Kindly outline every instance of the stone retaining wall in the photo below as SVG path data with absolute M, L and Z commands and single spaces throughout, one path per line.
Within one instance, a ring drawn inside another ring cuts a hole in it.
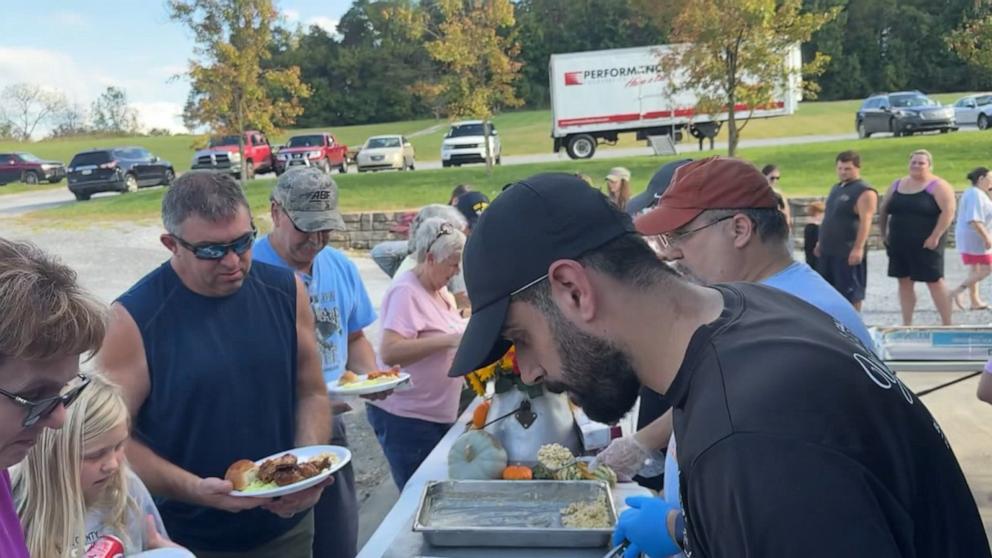
M 368 250 L 380 242 L 391 240 L 406 240 L 406 232 L 394 232 L 408 222 L 409 216 L 415 214 L 417 210 L 391 212 L 378 212 L 344 213 L 342 217 L 349 230 L 333 234 L 330 241 L 333 246 L 343 249 L 360 250 Z
M 823 197 L 798 197 L 789 199 L 792 218 L 792 235 L 797 249 L 803 249 L 803 232 L 805 225 L 812 221 L 806 214 L 806 209 L 809 204 L 815 201 L 826 201 L 826 196 Z M 884 249 L 878 224 L 878 216 L 876 212 L 869 236 L 868 245 L 869 249 Z M 953 220 L 947 232 L 947 248 L 955 247 L 954 238 L 954 223 Z M 959 201 L 961 193 L 958 192 L 957 197 Z M 881 204 L 881 198 L 878 203 Z
M 335 233 L 331 238 L 331 244 L 337 248 L 356 250 L 369 250 L 381 241 L 407 239 L 405 232 L 396 232 L 403 229 L 417 209 L 386 212 L 343 213 L 343 218 L 348 228 L 346 232 Z M 789 199 L 793 219 L 792 230 L 796 248 L 803 249 L 803 229 L 810 220 L 806 213 L 806 207 L 814 201 L 825 201 L 825 197 L 795 197 Z M 869 248 L 878 249 L 883 247 L 879 232 L 877 214 L 869 236 Z M 948 232 L 948 247 L 953 246 L 953 223 Z

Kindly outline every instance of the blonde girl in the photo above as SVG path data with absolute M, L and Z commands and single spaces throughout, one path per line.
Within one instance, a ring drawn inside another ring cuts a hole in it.
M 99 375 L 92 375 L 90 384 L 66 412 L 66 422 L 61 430 L 46 429 L 23 462 L 12 470 L 14 497 L 31 557 L 83 557 L 89 545 L 102 536 L 112 535 L 122 540 L 128 555 L 148 549 L 177 546 L 166 538 L 161 519 L 145 486 L 129 468 L 124 458 L 124 447 L 129 435 L 129 415 L 118 388 Z
M 607 189 L 607 194 L 612 203 L 622 211 L 624 211 L 631 197 L 631 185 L 630 187 L 631 174 L 629 170 L 623 167 L 614 167 L 606 177 Z

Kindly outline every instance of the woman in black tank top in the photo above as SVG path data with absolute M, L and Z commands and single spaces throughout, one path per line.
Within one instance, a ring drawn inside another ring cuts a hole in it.
M 955 200 L 953 188 L 944 180 L 932 173 L 932 155 L 925 150 L 916 150 L 910 156 L 909 175 L 893 182 L 885 196 L 879 212 L 881 230 L 889 256 L 888 275 L 898 279 L 900 304 L 904 325 L 911 325 L 916 302 L 915 282 L 923 282 L 927 284 L 943 325 L 951 325 L 951 303 L 943 277 L 944 271 L 943 254 L 947 230 L 955 216 Z

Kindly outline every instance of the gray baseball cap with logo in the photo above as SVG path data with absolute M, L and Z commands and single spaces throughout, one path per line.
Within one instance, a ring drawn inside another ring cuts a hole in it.
M 333 179 L 326 173 L 313 166 L 289 170 L 279 177 L 278 181 L 271 194 L 271 200 L 280 204 L 298 229 L 307 232 L 314 232 L 326 230 L 345 230 L 346 226 L 338 210 L 338 188 Z

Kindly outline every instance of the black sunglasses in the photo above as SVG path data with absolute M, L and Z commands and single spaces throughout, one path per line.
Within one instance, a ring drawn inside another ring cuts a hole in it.
M 48 416 L 60 405 L 67 407 L 78 398 L 82 391 L 92 381 L 89 377 L 82 374 L 77 374 L 76 379 L 80 381 L 76 385 L 63 387 L 63 394 L 35 401 L 31 401 L 20 396 L 0 389 L 0 394 L 10 399 L 17 404 L 27 409 L 27 415 L 22 423 L 22 427 L 31 427 L 40 420 Z
M 179 244 L 194 254 L 196 258 L 204 260 L 219 260 L 226 256 L 229 250 L 233 250 L 237 255 L 241 255 L 251 248 L 255 239 L 258 231 L 252 223 L 252 229 L 251 231 L 229 243 L 205 244 L 194 245 L 174 234 L 171 235 Z

